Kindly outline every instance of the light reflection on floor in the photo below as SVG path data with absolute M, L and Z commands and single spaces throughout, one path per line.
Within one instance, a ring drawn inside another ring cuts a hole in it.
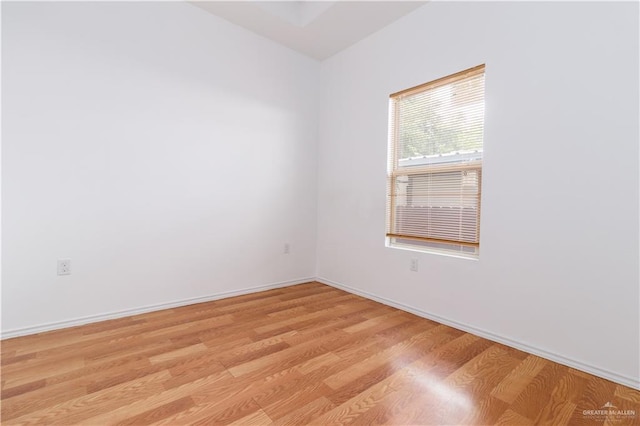
M 448 411 L 470 413 L 474 408 L 473 401 L 468 397 L 465 391 L 458 386 L 449 384 L 444 380 L 419 367 L 409 367 L 409 374 L 412 378 L 413 384 L 421 388 L 421 393 L 433 395 L 437 400 L 434 405 L 444 408 Z

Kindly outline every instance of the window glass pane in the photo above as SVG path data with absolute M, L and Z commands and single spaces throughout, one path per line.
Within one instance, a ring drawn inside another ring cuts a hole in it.
M 476 151 L 482 149 L 484 112 L 484 75 L 479 75 L 470 79 L 445 85 L 400 99 L 396 105 L 398 117 L 399 139 L 399 160 L 415 157 L 446 156 L 467 151 Z

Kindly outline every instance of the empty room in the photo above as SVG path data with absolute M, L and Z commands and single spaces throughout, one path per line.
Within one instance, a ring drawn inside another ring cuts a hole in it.
M 291 1 L 1 1 L 1 411 L 2 425 L 340 425 L 640 425 L 640 6 L 637 2 Z

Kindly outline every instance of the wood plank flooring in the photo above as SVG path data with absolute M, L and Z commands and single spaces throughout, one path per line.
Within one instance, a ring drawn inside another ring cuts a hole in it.
M 640 392 L 416 316 L 318 283 L 306 284 L 7 340 L 1 343 L 1 420 L 3 425 L 144 425 L 227 425 L 329 425 L 336 424 L 441 425 L 486 424 L 509 425 L 613 425 L 640 424 Z

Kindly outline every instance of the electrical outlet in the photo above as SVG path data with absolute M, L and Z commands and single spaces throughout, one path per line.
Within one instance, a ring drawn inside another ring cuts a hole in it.
M 414 258 L 412 258 L 410 264 L 410 271 L 417 272 L 418 270 L 418 259 Z
M 289 254 L 290 252 L 290 245 L 289 243 L 285 243 L 283 249 L 283 254 Z
M 70 275 L 71 273 L 71 259 L 58 259 L 57 264 L 57 275 Z

